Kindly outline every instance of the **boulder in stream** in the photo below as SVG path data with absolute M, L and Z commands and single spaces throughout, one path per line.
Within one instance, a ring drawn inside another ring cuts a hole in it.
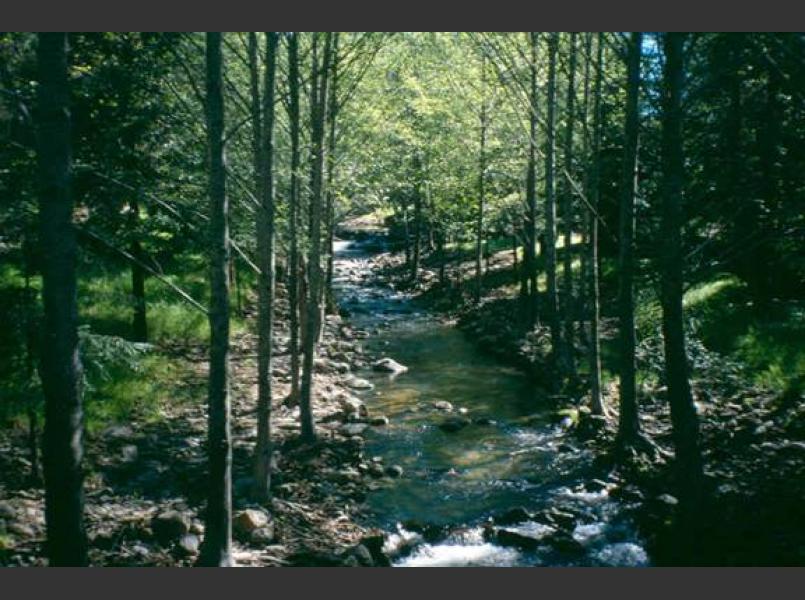
M 445 432 L 451 433 L 456 432 L 470 425 L 471 421 L 465 417 L 459 416 L 452 416 L 454 417 L 449 417 L 443 421 L 438 425 L 439 429 Z
M 407 372 L 408 368 L 391 358 L 386 357 L 372 363 L 373 370 L 388 373 L 394 376 Z

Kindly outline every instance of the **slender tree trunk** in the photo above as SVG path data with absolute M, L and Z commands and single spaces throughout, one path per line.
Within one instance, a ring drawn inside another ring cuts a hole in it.
M 634 317 L 634 295 L 633 290 L 634 268 L 634 232 L 635 224 L 634 207 L 638 181 L 638 103 L 642 38 L 642 33 L 633 31 L 629 42 L 627 64 L 628 70 L 623 169 L 620 208 L 619 235 L 619 308 L 620 362 L 619 368 L 620 388 L 620 409 L 617 442 L 618 449 L 636 440 L 640 432 L 636 394 L 636 372 L 635 355 L 636 337 Z
M 44 315 L 40 370 L 45 400 L 45 424 L 43 452 L 47 541 L 47 554 L 50 566 L 84 566 L 88 565 L 87 542 L 83 519 L 84 500 L 82 462 L 83 451 L 82 368 L 79 352 L 77 325 L 78 319 L 75 264 L 77 251 L 75 233 L 72 223 L 73 201 L 71 194 L 71 165 L 69 89 L 66 33 L 39 33 L 37 55 L 39 86 L 37 96 L 37 152 L 39 175 L 39 203 Z
M 590 237 L 589 241 L 590 293 L 590 330 L 589 359 L 591 402 L 592 411 L 596 414 L 605 415 L 605 410 L 602 399 L 601 388 L 600 325 L 599 260 L 598 256 L 599 234 L 599 219 L 598 215 L 600 190 L 602 116 L 601 107 L 601 97 L 604 62 L 603 48 L 603 33 L 597 33 L 597 47 L 596 74 L 594 94 L 594 115 L 593 150 L 592 171 L 590 179 L 590 199 L 593 211 L 589 218 Z
M 300 128 L 298 32 L 291 32 L 288 37 L 288 79 L 289 97 L 288 110 L 291 145 L 291 168 L 289 210 L 289 267 L 288 278 L 290 367 L 291 386 L 290 401 L 295 404 L 299 401 L 300 375 L 299 335 L 300 326 L 299 315 L 300 268 L 298 230 L 300 195 L 299 168 L 300 164 Z
M 526 196 L 527 212 L 525 238 L 524 267 L 527 293 L 525 314 L 527 323 L 529 327 L 533 326 L 537 317 L 536 305 L 538 296 L 536 255 L 537 235 L 536 163 L 537 107 L 537 46 L 538 40 L 536 32 L 529 32 L 530 52 L 529 70 L 530 76 L 529 105 L 529 141 L 526 183 Z
M 480 125 L 479 164 L 478 189 L 478 203 L 476 219 L 476 281 L 475 298 L 476 302 L 481 302 L 483 270 L 482 266 L 484 231 L 485 189 L 486 151 L 487 119 L 487 111 L 486 100 L 484 96 L 481 102 Z M 482 58 L 481 66 L 482 94 L 486 92 L 485 77 L 485 58 Z
M 415 192 L 414 201 L 414 234 L 411 266 L 410 275 L 410 280 L 413 284 L 417 281 L 420 264 L 421 254 L 422 220 L 422 189 L 423 185 L 422 178 L 422 165 L 420 159 L 416 158 L 417 172 L 417 176 L 420 180 Z
M 275 90 L 277 55 L 279 36 L 278 32 L 266 32 L 266 67 L 263 100 L 264 124 L 254 132 L 259 142 L 255 144 L 259 166 L 257 174 L 260 178 L 261 208 L 258 212 L 257 242 L 260 269 L 258 335 L 258 407 L 257 416 L 258 424 L 255 472 L 256 497 L 265 502 L 271 497 L 271 462 L 272 452 L 271 427 L 273 328 L 273 319 L 275 288 L 274 220 L 275 216 L 274 195 L 274 152 Z M 257 35 L 253 32 L 250 36 L 250 57 L 252 65 L 253 111 L 258 123 L 260 114 L 259 75 L 257 68 Z
M 338 66 L 339 57 L 338 52 L 339 35 L 336 31 L 333 35 L 333 54 L 331 79 L 329 95 L 329 123 L 327 161 L 326 207 L 327 247 L 327 264 L 325 282 L 325 310 L 332 314 L 336 313 L 336 303 L 333 288 L 334 260 L 335 202 L 334 180 L 337 136 L 338 90 L 339 77 Z
M 690 389 L 683 318 L 683 253 L 681 236 L 684 170 L 682 139 L 682 96 L 684 92 L 684 52 L 685 34 L 667 33 L 662 36 L 665 55 L 662 139 L 663 158 L 662 265 L 662 284 L 663 334 L 665 354 L 665 373 L 676 454 L 677 481 L 682 513 L 689 520 L 699 509 L 702 496 L 703 473 L 702 458 L 699 442 L 699 424 Z
M 134 310 L 132 330 L 134 342 L 147 342 L 148 338 L 147 331 L 145 288 L 145 271 L 140 264 L 144 261 L 142 246 L 139 239 L 139 204 L 136 198 L 130 203 L 130 234 L 132 238 L 130 245 L 130 253 L 137 261 L 131 263 L 131 273 L 133 306 Z
M 564 233 L 562 292 L 562 312 L 564 329 L 563 333 L 564 337 L 562 347 L 564 354 L 561 358 L 564 366 L 565 373 L 571 375 L 575 372 L 574 347 L 574 292 L 572 266 L 572 259 L 573 205 L 574 193 L 570 182 L 563 178 L 564 183 L 562 198 L 562 221 Z M 577 58 L 576 51 L 576 32 L 571 32 L 569 40 L 570 48 L 568 82 L 566 101 L 566 118 L 564 146 L 564 168 L 571 176 L 575 176 L 573 149 L 573 142 L 575 119 L 575 82 Z
M 557 293 L 557 275 L 556 239 L 557 235 L 556 218 L 555 150 L 556 142 L 555 136 L 556 110 L 556 70 L 558 43 L 558 33 L 551 32 L 548 39 L 549 65 L 547 88 L 547 113 L 545 163 L 545 194 L 546 198 L 545 217 L 546 226 L 545 239 L 546 272 L 547 286 L 547 313 L 550 329 L 552 348 L 552 360 L 554 373 L 553 387 L 563 379 L 561 370 L 562 341 Z
M 210 344 L 208 418 L 209 485 L 205 521 L 205 536 L 197 563 L 200 566 L 231 566 L 231 517 L 232 513 L 231 490 L 231 445 L 229 379 L 229 284 L 227 269 L 230 256 L 228 228 L 228 201 L 226 193 L 226 176 L 224 152 L 224 103 L 222 79 L 222 34 L 218 32 L 206 33 L 207 132 L 209 149 L 210 239 L 210 274 L 211 288 L 209 317 L 211 338 Z
M 589 314 L 588 305 L 588 287 L 590 279 L 590 257 L 589 253 L 590 227 L 591 221 L 588 217 L 593 215 L 587 211 L 586 202 L 579 212 L 579 220 L 582 233 L 580 256 L 581 266 L 578 289 L 578 316 L 577 337 L 583 345 L 589 346 L 590 340 L 587 334 L 586 323 Z M 582 159 L 584 163 L 584 180 L 583 187 L 589 203 L 590 189 L 590 178 L 592 158 L 590 154 L 591 141 L 590 120 L 590 72 L 592 61 L 592 44 L 593 34 L 587 31 L 584 35 L 584 48 L 583 53 L 584 61 L 583 84 L 582 121 Z
M 316 438 L 312 410 L 313 382 L 313 371 L 317 340 L 321 324 L 320 304 L 322 280 L 321 257 L 321 233 L 325 152 L 324 143 L 327 107 L 328 73 L 332 49 L 332 33 L 326 33 L 323 61 L 313 60 L 313 70 L 320 70 L 319 77 L 313 79 L 318 87 L 314 96 L 315 101 L 312 112 L 311 135 L 313 167 L 311 186 L 311 224 L 309 244 L 308 266 L 310 289 L 307 296 L 307 326 L 305 331 L 300 406 L 301 430 L 302 438 L 309 443 Z

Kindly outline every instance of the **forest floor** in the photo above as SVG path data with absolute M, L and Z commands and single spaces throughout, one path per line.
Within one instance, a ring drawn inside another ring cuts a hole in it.
M 395 470 L 362 455 L 361 431 L 370 426 L 383 426 L 384 419 L 366 413 L 365 405 L 355 396 L 367 383 L 350 372 L 368 365 L 360 340 L 369 334 L 351 328 L 342 318 L 332 315 L 326 319 L 316 370 L 314 413 L 319 441 L 314 445 L 299 444 L 299 408 L 285 405 L 290 388 L 287 320 L 277 318 L 277 343 L 273 368 L 274 400 L 272 421 L 275 446 L 274 499 L 265 507 L 251 501 L 253 450 L 256 439 L 256 336 L 240 333 L 231 343 L 233 452 L 234 558 L 238 566 L 330 565 L 365 566 L 388 564 L 381 551 L 383 533 L 360 526 L 356 520 L 366 509 L 362 503 L 368 490 L 390 483 Z M 109 566 L 191 566 L 203 535 L 203 509 L 206 499 L 206 347 L 199 345 L 162 345 L 156 352 L 180 366 L 175 396 L 188 395 L 193 402 L 165 402 L 159 419 L 141 419 L 134 415 L 129 422 L 115 424 L 85 438 L 86 518 L 91 564 Z M 32 485 L 26 476 L 30 468 L 24 435 L 20 430 L 3 432 L 0 442 L 0 564 L 12 566 L 44 565 L 44 493 L 41 485 Z M 287 303 L 281 298 L 278 317 L 287 312 Z
M 655 565 L 805 565 L 805 409 L 801 390 L 796 384 L 783 390 L 757 384 L 733 358 L 710 351 L 694 338 L 688 341 L 694 360 L 691 384 L 701 424 L 701 442 L 706 467 L 707 504 L 701 507 L 701 527 L 693 550 L 676 544 L 679 532 L 674 528 L 677 499 L 666 491 L 674 489 L 670 416 L 661 375 L 662 355 L 661 337 L 647 335 L 639 349 L 638 364 L 656 375 L 641 377 L 639 393 L 641 427 L 658 446 L 658 452 L 632 455 L 627 465 L 617 467 L 631 484 L 620 488 L 617 494 L 628 504 Z M 424 308 L 441 312 L 481 347 L 507 363 L 519 367 L 545 388 L 552 374 L 547 368 L 548 332 L 540 327 L 527 331 L 520 324 L 519 283 L 515 275 L 513 253 L 509 250 L 494 253 L 487 259 L 480 303 L 475 302 L 474 258 L 470 255 L 453 254 L 440 280 L 438 257 L 434 254 L 424 260 L 418 282 L 412 287 L 402 251 L 384 256 L 378 278 L 413 291 Z M 557 409 L 573 416 L 576 433 L 598 449 L 602 477 L 615 468 L 611 458 L 617 421 L 617 384 L 612 373 L 604 373 L 604 401 L 609 413 L 605 419 L 590 414 L 584 379 L 586 349 L 577 349 L 578 378 L 565 384 L 562 394 L 553 396 Z M 603 358 L 611 362 L 616 330 L 614 321 L 605 314 L 602 320 Z

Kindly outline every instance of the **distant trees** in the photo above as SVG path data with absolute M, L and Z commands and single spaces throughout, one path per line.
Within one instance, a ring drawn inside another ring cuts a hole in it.
M 205 536 L 197 563 L 201 566 L 230 566 L 232 562 L 231 550 L 232 516 L 231 483 L 231 445 L 229 379 L 229 336 L 230 332 L 229 279 L 227 270 L 230 252 L 224 145 L 224 107 L 221 32 L 206 33 L 206 98 L 210 213 L 209 242 L 210 275 L 210 355 L 208 393 L 208 430 L 209 482 L 205 521 Z
M 72 155 L 71 146 L 70 86 L 68 80 L 67 33 L 39 33 L 37 50 L 38 80 L 36 124 L 39 183 L 39 214 L 44 313 L 42 335 L 40 372 L 45 399 L 45 421 L 43 455 L 48 558 L 50 566 L 84 566 L 88 565 L 87 542 L 83 519 L 84 502 L 82 460 L 83 455 L 82 364 L 79 356 L 76 269 L 76 237 L 72 222 L 74 205 L 71 190 Z

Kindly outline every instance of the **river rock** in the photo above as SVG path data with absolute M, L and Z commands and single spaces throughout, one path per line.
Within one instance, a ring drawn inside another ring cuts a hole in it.
M 10 502 L 6 501 L 0 501 L 0 518 L 10 520 L 16 518 L 16 510 Z
M 505 511 L 505 512 L 494 517 L 494 523 L 502 525 L 511 525 L 531 520 L 532 516 L 531 513 L 522 507 L 516 507 Z
M 198 553 L 200 545 L 200 540 L 198 536 L 192 533 L 187 534 L 182 536 L 177 543 L 177 550 L 182 554 L 186 556 L 191 556 Z
M 340 433 L 350 436 L 358 436 L 362 434 L 368 428 L 368 424 L 362 423 L 344 423 L 339 429 Z
M 139 453 L 137 445 L 129 444 L 125 445 L 121 448 L 121 457 L 123 461 L 128 463 L 135 462 L 138 458 Z
M 392 359 L 387 357 L 385 357 L 373 363 L 372 368 L 376 371 L 389 373 L 393 375 L 397 375 L 408 371 L 408 367 L 407 367 Z
M 381 415 L 370 418 L 370 424 L 374 426 L 384 426 L 388 425 L 390 421 L 387 416 Z
M 185 513 L 175 510 L 168 510 L 158 514 L 151 520 L 151 528 L 157 541 L 161 544 L 165 545 L 179 539 L 190 531 L 191 520 Z
M 437 409 L 442 411 L 449 412 L 453 410 L 453 406 L 449 401 L 440 400 L 433 402 L 433 407 Z
M 398 465 L 393 465 L 386 467 L 385 472 L 389 477 L 396 478 L 402 477 L 404 471 L 402 467 Z
M 534 550 L 542 544 L 540 538 L 532 536 L 509 529 L 501 528 L 496 530 L 494 539 L 502 546 L 515 547 L 524 550 Z
M 272 543 L 275 538 L 275 530 L 273 522 L 269 522 L 266 526 L 261 527 L 251 532 L 250 537 L 250 543 L 257 545 L 267 545 Z
M 441 422 L 438 426 L 442 431 L 450 433 L 456 432 L 466 427 L 471 423 L 469 419 L 459 416 L 450 417 Z
M 345 385 L 346 385 L 352 389 L 361 390 L 370 390 L 374 388 L 374 385 L 370 382 L 368 380 L 351 375 L 344 380 Z
M 363 401 L 353 396 L 343 394 L 338 397 L 338 401 L 341 409 L 347 417 L 354 415 L 360 417 L 365 417 L 369 414 L 367 408 Z
M 236 515 L 233 524 L 235 531 L 245 537 L 250 537 L 253 531 L 269 526 L 271 520 L 269 515 L 265 511 L 258 509 L 250 508 L 242 511 Z

